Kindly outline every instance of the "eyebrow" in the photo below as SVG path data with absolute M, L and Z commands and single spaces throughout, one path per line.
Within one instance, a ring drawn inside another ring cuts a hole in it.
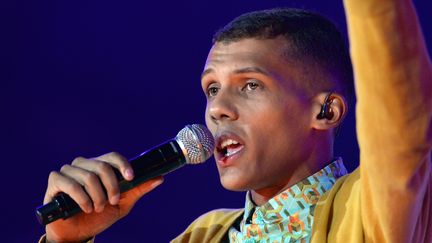
M 206 69 L 202 72 L 201 77 L 202 80 L 204 76 L 210 73 L 214 72 L 215 71 L 211 68 L 207 68 L 209 69 Z
M 246 68 L 237 69 L 232 72 L 235 74 L 253 73 L 259 73 L 264 75 L 269 76 L 269 73 L 262 69 L 258 67 L 244 67 Z M 201 79 L 206 75 L 215 71 L 211 68 L 208 69 L 204 70 L 201 76 Z

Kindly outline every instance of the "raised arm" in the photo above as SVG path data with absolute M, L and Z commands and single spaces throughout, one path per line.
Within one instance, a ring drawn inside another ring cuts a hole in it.
M 432 70 L 422 34 L 412 2 L 408 0 L 344 0 L 347 15 L 352 58 L 356 82 L 357 108 L 357 130 L 360 148 L 361 212 L 366 242 L 418 242 L 425 237 L 428 225 L 421 225 L 430 220 L 431 182 L 431 161 L 430 157 L 432 136 L 431 118 L 432 114 Z

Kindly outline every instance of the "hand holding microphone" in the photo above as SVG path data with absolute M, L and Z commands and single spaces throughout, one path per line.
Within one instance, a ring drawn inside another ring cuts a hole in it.
M 214 140 L 208 129 L 201 125 L 195 124 L 183 128 L 175 138 L 155 147 L 128 161 L 118 153 L 109 153 L 93 159 L 78 158 L 73 161 L 71 165 L 64 165 L 59 172 L 52 172 L 49 177 L 48 186 L 44 201 L 45 204 L 37 209 L 38 218 L 42 224 L 46 224 L 47 240 L 56 242 L 67 241 L 82 241 L 99 233 L 127 214 L 139 198 L 160 184 L 163 180 L 161 176 L 186 164 L 194 164 L 203 162 L 211 156 L 214 148 Z M 60 218 L 69 218 L 70 219 L 54 221 Z M 78 214 L 81 210 L 85 212 Z

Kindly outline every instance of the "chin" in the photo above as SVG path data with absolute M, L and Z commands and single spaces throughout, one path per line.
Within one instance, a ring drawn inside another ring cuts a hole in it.
M 240 179 L 240 177 L 236 176 L 220 175 L 220 181 L 223 187 L 228 190 L 233 191 L 248 191 L 250 188 L 245 181 Z

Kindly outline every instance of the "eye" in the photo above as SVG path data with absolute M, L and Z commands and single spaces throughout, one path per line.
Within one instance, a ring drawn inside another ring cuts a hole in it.
M 216 96 L 219 90 L 219 87 L 218 87 L 214 84 L 210 85 L 209 85 L 207 89 L 207 96 L 210 97 Z
M 251 80 L 247 82 L 243 89 L 247 91 L 252 91 L 258 89 L 260 86 L 257 80 Z

